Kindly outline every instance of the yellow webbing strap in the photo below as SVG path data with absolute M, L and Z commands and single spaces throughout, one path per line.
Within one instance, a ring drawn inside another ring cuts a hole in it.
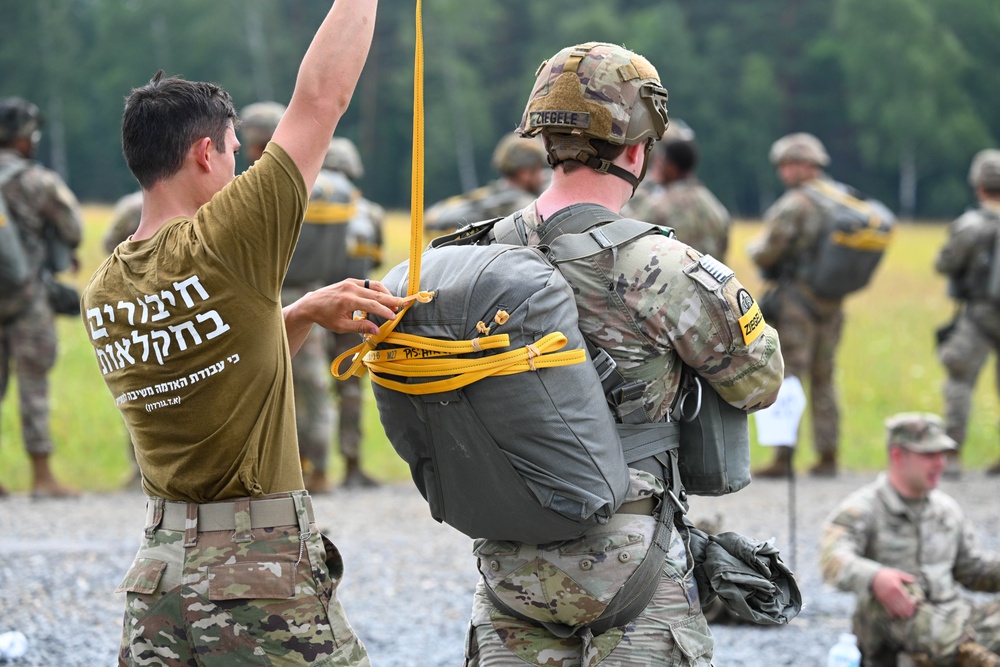
M 331 373 L 340 381 L 370 370 L 372 381 L 382 386 L 407 394 L 428 394 L 457 389 L 489 376 L 510 374 L 586 362 L 586 352 L 582 349 L 558 352 L 568 341 L 560 331 L 544 336 L 533 344 L 488 357 L 468 359 L 445 358 L 454 355 L 508 347 L 510 338 L 505 334 L 479 337 L 466 341 L 449 341 L 393 332 L 395 328 L 415 302 L 428 303 L 434 296 L 434 292 L 420 290 L 420 265 L 421 261 L 424 199 L 424 70 L 422 16 L 422 0 L 416 0 L 416 37 L 415 41 L 410 256 L 410 268 L 407 296 L 395 319 L 383 323 L 378 334 L 367 337 L 362 343 L 338 356 L 331 365 Z M 430 377 L 453 376 L 434 381 L 411 384 L 385 379 L 379 373 L 407 377 Z M 399 346 L 391 349 L 374 350 L 381 343 Z M 353 362 L 344 372 L 339 369 L 348 358 Z M 363 312 L 355 317 L 367 317 Z

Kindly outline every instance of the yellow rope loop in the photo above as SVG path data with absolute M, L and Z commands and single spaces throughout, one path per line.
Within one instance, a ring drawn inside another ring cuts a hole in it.
M 507 312 L 503 310 L 499 310 L 496 314 L 494 318 L 494 322 L 498 325 L 502 326 L 504 324 L 508 321 L 510 316 Z
M 478 321 L 476 327 L 476 331 L 484 335 L 490 335 L 490 327 L 486 325 L 481 321 Z

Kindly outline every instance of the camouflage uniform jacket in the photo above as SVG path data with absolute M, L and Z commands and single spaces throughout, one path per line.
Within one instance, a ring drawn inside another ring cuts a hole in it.
M 1000 556 L 990 554 L 981 549 L 973 528 L 954 499 L 940 490 L 932 490 L 916 511 L 904 502 L 883 473 L 876 481 L 854 492 L 836 508 L 825 524 L 821 540 L 821 566 L 824 580 L 842 590 L 856 593 L 861 598 L 871 597 L 871 581 L 881 567 L 892 567 L 912 574 L 927 600 L 933 602 L 947 602 L 959 596 L 959 583 L 971 590 L 994 592 L 1000 590 Z
M 751 258 L 768 280 L 782 282 L 790 280 L 807 301 L 807 305 L 814 311 L 825 314 L 831 314 L 840 308 L 842 299 L 822 299 L 814 295 L 795 275 L 800 262 L 808 261 L 821 240 L 829 221 L 827 213 L 800 187 L 790 189 L 764 213 L 764 230 L 760 237 L 751 242 L 748 251 Z
M 125 241 L 137 230 L 141 220 L 143 196 L 141 190 L 121 197 L 116 203 L 112 214 L 112 218 L 103 240 L 104 249 L 108 254 L 112 253 L 119 244 Z
M 0 149 L 0 168 L 5 168 L 12 160 L 25 163 L 24 169 L 6 183 L 2 193 L 11 215 L 20 233 L 22 244 L 36 283 L 40 278 L 42 270 L 50 260 L 47 240 L 53 232 L 58 241 L 71 248 L 77 247 L 81 241 L 82 229 L 82 218 L 77 199 L 57 174 L 32 161 L 26 160 L 17 152 L 7 149 Z
M 573 269 L 583 263 L 564 263 L 559 268 L 576 292 L 580 329 L 589 339 L 612 355 L 625 379 L 645 382 L 646 415 L 653 421 L 663 420 L 676 395 L 683 362 L 692 367 L 729 403 L 750 413 L 773 403 L 782 380 L 783 364 L 775 330 L 762 322 L 757 336 L 746 341 L 739 319 L 752 305 L 752 298 L 728 269 L 717 262 L 702 261 L 702 255 L 683 243 L 659 234 L 649 234 L 624 246 L 603 252 L 587 261 L 597 264 L 604 279 L 593 285 L 593 271 Z M 532 243 L 538 243 L 544 224 L 533 203 L 521 212 Z M 712 267 L 721 266 L 722 273 Z
M 452 231 L 472 222 L 507 216 L 525 207 L 535 199 L 535 195 L 515 186 L 505 178 L 500 178 L 487 185 L 444 200 L 433 205 L 425 212 L 424 223 L 427 230 L 438 232 Z
M 634 203 L 630 200 L 628 209 L 623 214 L 641 220 L 673 228 L 678 239 L 705 254 L 709 254 L 722 261 L 727 250 L 731 220 L 728 212 L 718 199 L 694 176 L 674 181 L 655 191 L 640 201 Z

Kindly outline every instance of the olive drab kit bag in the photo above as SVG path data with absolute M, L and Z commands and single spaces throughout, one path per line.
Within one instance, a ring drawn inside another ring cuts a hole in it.
M 10 162 L 6 167 L 0 169 L 0 296 L 0 322 L 17 315 L 26 305 L 28 301 L 27 289 L 30 279 L 30 266 L 23 246 L 18 228 L 13 220 L 2 192 L 4 186 L 26 168 L 27 164 L 19 160 Z
M 828 213 L 831 222 L 821 238 L 813 256 L 799 265 L 799 276 L 816 295 L 825 298 L 841 298 L 861 289 L 869 283 L 891 239 L 895 220 L 891 211 L 881 202 L 867 197 L 845 184 L 823 180 L 815 180 L 805 185 L 803 190 L 814 202 Z

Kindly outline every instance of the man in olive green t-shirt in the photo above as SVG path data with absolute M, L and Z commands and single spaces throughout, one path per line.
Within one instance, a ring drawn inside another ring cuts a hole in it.
M 83 296 L 84 316 L 102 374 L 130 431 L 149 501 L 143 545 L 119 589 L 127 592 L 120 664 L 146 664 L 167 654 L 178 664 L 298 665 L 307 663 L 368 665 L 365 648 L 348 624 L 335 592 L 344 567 L 335 549 L 327 550 L 316 527 L 299 468 L 289 361 L 314 323 L 338 332 L 375 333 L 375 324 L 351 317 L 356 309 L 391 318 L 400 303 L 381 284 L 351 279 L 319 289 L 282 309 L 279 291 L 299 233 L 309 190 L 321 166 L 327 144 L 358 80 L 371 40 L 377 0 L 338 0 L 320 27 L 303 61 L 289 107 L 262 159 L 235 179 L 236 113 L 229 95 L 216 85 L 158 76 L 129 95 L 123 116 L 123 154 L 142 188 L 144 204 L 139 229 L 98 268 Z

